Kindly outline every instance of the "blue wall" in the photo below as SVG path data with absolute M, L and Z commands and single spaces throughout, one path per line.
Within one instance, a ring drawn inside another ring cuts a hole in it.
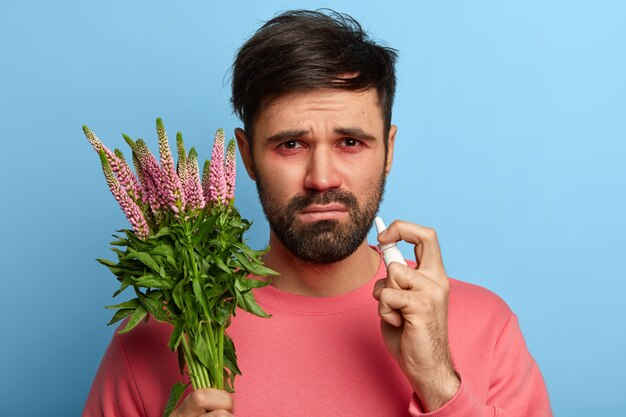
M 625 252 L 626 60 L 626 5 L 618 1 L 502 1 L 416 2 L 338 1 L 333 2 L 247 1 L 4 1 L 0 2 L 0 164 L 2 237 L 0 244 L 2 299 L 0 406 L 1 416 L 79 415 L 90 384 L 113 329 L 105 326 L 111 314 L 101 307 L 110 303 L 117 281 L 93 258 L 109 256 L 109 234 L 127 224 L 101 177 L 97 156 L 82 136 L 81 125 L 86 123 L 111 147 L 125 148 L 120 132 L 155 142 L 154 119 L 162 116 L 171 134 L 182 129 L 188 144 L 199 148 L 201 160 L 209 157 L 209 140 L 218 126 L 231 131 L 240 124 L 229 110 L 228 70 L 237 47 L 264 21 L 283 9 L 331 7 L 354 15 L 377 37 L 400 50 L 399 85 L 394 121 L 399 127 L 396 158 L 382 210 L 384 219 L 403 218 L 438 229 L 449 275 L 483 285 L 499 293 L 518 314 L 530 348 L 544 374 L 557 416 L 610 415 L 623 408 L 625 322 L 620 300 L 626 287 L 621 259 Z M 240 174 L 236 201 L 244 214 L 256 222 L 249 237 L 253 247 L 265 246 L 267 230 L 252 182 Z

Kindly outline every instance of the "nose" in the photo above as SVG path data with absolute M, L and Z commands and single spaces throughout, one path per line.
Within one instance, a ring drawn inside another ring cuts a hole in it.
M 331 151 L 323 148 L 315 148 L 311 153 L 307 166 L 307 170 L 304 182 L 304 186 L 307 190 L 324 191 L 335 188 L 339 188 L 342 183 L 341 176 Z

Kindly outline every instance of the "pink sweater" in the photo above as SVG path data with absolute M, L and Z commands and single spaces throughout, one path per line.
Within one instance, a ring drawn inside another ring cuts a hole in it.
M 233 319 L 229 332 L 234 341 L 243 375 L 235 380 L 235 416 L 240 417 L 319 417 L 327 416 L 390 417 L 400 416 L 475 417 L 487 416 L 532 417 L 552 416 L 549 400 L 539 369 L 527 349 L 515 316 L 501 299 L 484 288 L 452 279 L 449 306 L 449 337 L 453 358 L 462 382 L 458 393 L 439 410 L 425 414 L 421 411 L 410 386 L 387 350 L 380 333 L 376 302 L 372 296 L 374 282 L 387 274 L 381 259 L 381 267 L 368 285 L 344 295 L 324 298 L 298 296 L 269 287 L 256 290 L 255 296 L 265 311 L 273 315 L 271 319 L 262 319 L 242 311 Z M 115 334 L 107 350 L 91 389 L 83 415 L 90 417 L 112 417 L 161 416 L 172 384 L 181 379 L 175 354 L 167 349 L 170 326 L 151 320 L 125 335 Z

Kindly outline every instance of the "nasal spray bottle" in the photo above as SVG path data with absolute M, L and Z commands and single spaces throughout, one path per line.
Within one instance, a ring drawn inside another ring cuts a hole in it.
M 383 244 L 378 244 L 379 249 L 382 251 L 384 261 L 387 268 L 391 262 L 396 262 L 401 264 L 407 266 L 403 256 L 399 249 L 398 250 L 397 245 L 394 241 L 393 243 Z M 375 223 L 378 234 L 382 233 L 386 228 L 386 227 L 383 221 L 380 217 L 375 217 Z

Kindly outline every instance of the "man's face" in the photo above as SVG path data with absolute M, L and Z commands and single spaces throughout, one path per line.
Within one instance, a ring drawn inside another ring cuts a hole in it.
M 385 152 L 385 136 L 383 119 L 375 89 L 362 92 L 353 92 L 341 90 L 320 89 L 309 92 L 285 95 L 275 100 L 262 110 L 254 126 L 253 151 L 251 155 L 242 131 L 238 131 L 239 147 L 249 175 L 256 180 L 261 202 L 273 234 L 284 247 L 297 257 L 310 263 L 325 264 L 337 262 L 351 255 L 364 241 L 377 211 L 383 193 L 386 175 L 390 169 L 395 135 L 395 125 L 389 130 L 389 152 Z

